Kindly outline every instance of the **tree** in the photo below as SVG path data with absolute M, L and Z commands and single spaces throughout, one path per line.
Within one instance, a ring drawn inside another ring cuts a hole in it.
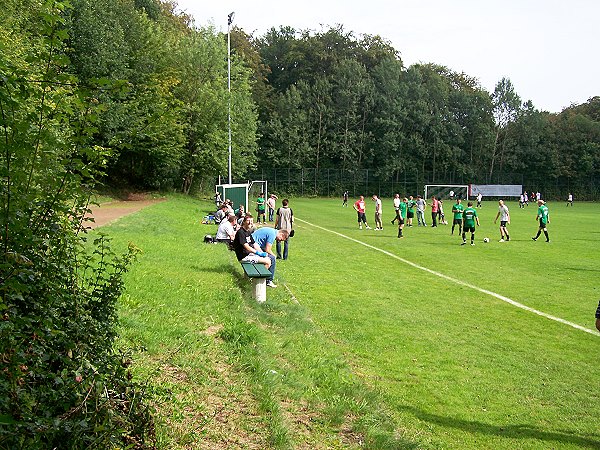
M 132 247 L 122 256 L 115 255 L 104 236 L 87 246 L 81 229 L 88 209 L 90 192 L 102 172 L 108 152 L 92 142 L 98 110 L 98 90 L 107 88 L 80 84 L 70 71 L 64 24 L 64 5 L 60 2 L 16 2 L 10 3 L 16 13 L 9 22 L 0 14 L 0 49 L 12 49 L 0 52 L 0 130 L 2 142 L 0 157 L 1 189 L 0 222 L 2 252 L 0 256 L 0 314 L 3 318 L 0 330 L 0 353 L 4 362 L 0 382 L 0 446 L 4 448 L 88 448 L 93 445 L 106 448 L 133 444 L 143 445 L 150 432 L 149 415 L 137 386 L 131 379 L 121 355 L 114 347 L 116 332 L 116 303 L 123 290 L 122 278 L 137 251 Z
M 521 99 L 516 93 L 510 79 L 502 78 L 496 85 L 494 92 L 492 95 L 493 113 L 496 126 L 496 132 L 493 149 L 489 165 L 489 177 L 491 178 L 494 172 L 495 165 L 499 158 L 501 168 L 504 161 L 505 139 L 509 124 L 515 120 L 519 112 L 521 105 Z

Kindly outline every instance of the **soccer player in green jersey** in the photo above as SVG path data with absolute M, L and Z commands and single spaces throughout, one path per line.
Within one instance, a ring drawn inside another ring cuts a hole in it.
M 479 218 L 478 217 L 477 212 L 473 207 L 473 202 L 468 202 L 468 206 L 463 212 L 463 224 L 462 237 L 463 241 L 461 245 L 466 245 L 466 232 L 471 232 L 471 246 L 475 245 L 474 241 L 475 231 L 475 225 L 480 226 Z
M 398 238 L 403 238 L 403 232 L 404 224 L 406 220 L 408 205 L 408 200 L 406 197 L 400 202 L 399 206 L 399 210 L 398 229 Z
M 532 238 L 533 242 L 537 240 L 541 233 L 543 231 L 546 238 L 546 242 L 550 242 L 548 233 L 547 228 L 547 224 L 550 223 L 549 212 L 548 208 L 543 200 L 538 200 L 538 209 L 536 217 L 536 220 L 539 220 L 539 227 L 536 236 Z
M 408 202 L 407 205 L 407 219 L 406 221 L 408 226 L 410 227 L 414 226 L 412 224 L 414 216 L 414 209 L 416 205 L 416 203 L 412 196 L 409 196 Z
M 257 219 L 257 223 L 261 223 L 261 217 L 264 224 L 266 224 L 266 212 L 265 214 L 266 208 L 265 209 L 266 202 L 263 191 L 261 192 L 259 197 L 257 198 L 256 203 Z
M 451 235 L 453 235 L 456 224 L 459 226 L 459 235 L 461 234 L 463 217 L 464 206 L 461 203 L 461 199 L 457 197 L 456 204 L 452 208 L 453 218 L 453 222 L 452 226 Z

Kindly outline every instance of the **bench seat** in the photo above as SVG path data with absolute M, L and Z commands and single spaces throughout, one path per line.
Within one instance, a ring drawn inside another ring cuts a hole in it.
M 259 303 L 266 302 L 266 280 L 271 277 L 271 272 L 262 264 L 255 264 L 248 262 L 242 262 L 241 264 L 245 274 L 247 276 L 252 280 L 253 288 L 253 296 Z

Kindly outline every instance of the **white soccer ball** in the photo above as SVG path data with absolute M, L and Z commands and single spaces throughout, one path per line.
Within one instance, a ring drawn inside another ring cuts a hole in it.
M 487 237 L 486 236 L 483 240 L 484 243 L 489 243 L 490 239 Z

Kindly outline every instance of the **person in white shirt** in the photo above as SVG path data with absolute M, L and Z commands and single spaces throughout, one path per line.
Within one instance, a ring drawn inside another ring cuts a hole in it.
M 377 195 L 372 195 L 372 199 L 375 203 L 375 223 L 376 227 L 375 230 L 383 230 L 382 217 L 382 202 L 380 198 L 379 199 Z
M 274 216 L 276 205 L 277 196 L 275 194 L 271 194 L 269 198 L 267 199 L 268 215 L 268 219 L 270 223 L 274 220 Z
M 494 225 L 500 216 L 500 232 L 501 236 L 499 242 L 509 241 L 510 239 L 507 228 L 507 224 L 510 224 L 510 216 L 508 207 L 504 204 L 503 200 L 499 200 L 499 205 L 498 212 L 494 221 Z
M 424 213 L 426 208 L 427 202 L 423 199 L 418 194 L 416 204 L 417 212 L 418 226 L 422 226 L 426 227 L 425 217 Z
M 401 221 L 400 212 L 400 205 L 401 201 L 400 196 L 399 194 L 395 194 L 395 196 L 393 200 L 394 209 L 396 214 L 396 217 L 392 220 L 391 221 L 392 224 L 394 224 L 396 220 Z
M 225 243 L 231 246 L 236 234 L 236 216 L 232 214 L 229 214 L 226 220 L 222 220 L 218 228 L 217 233 L 215 237 L 215 241 L 221 243 Z

